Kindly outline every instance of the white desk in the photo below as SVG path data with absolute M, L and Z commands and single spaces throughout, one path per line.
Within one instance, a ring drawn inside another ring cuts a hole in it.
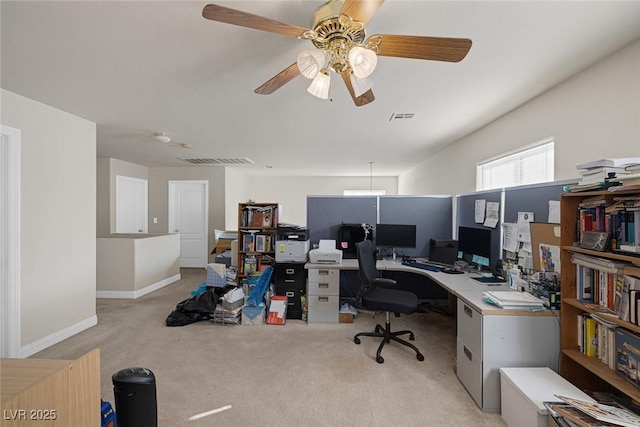
M 480 408 L 488 412 L 500 412 L 500 367 L 548 367 L 557 372 L 560 347 L 559 314 L 548 310 L 533 312 L 529 310 L 505 310 L 489 304 L 483 301 L 482 292 L 490 290 L 510 290 L 507 285 L 489 285 L 473 280 L 474 273 L 450 274 L 421 269 L 403 265 L 401 261 L 379 260 L 376 265 L 379 271 L 407 272 L 428 277 L 449 292 L 450 296 L 456 300 L 455 305 L 457 316 L 457 376 Z M 358 270 L 358 261 L 354 259 L 344 259 L 341 264 L 305 264 L 306 269 L 325 269 Z

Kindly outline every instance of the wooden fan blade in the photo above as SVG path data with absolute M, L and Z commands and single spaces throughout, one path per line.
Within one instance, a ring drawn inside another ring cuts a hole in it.
M 342 71 L 341 75 L 346 86 L 356 106 L 362 106 L 372 102 L 376 99 L 375 98 L 372 91 L 369 90 L 357 98 L 355 95 L 354 90 L 349 77 L 349 71 Z
M 466 56 L 472 45 L 472 41 L 468 39 L 413 36 L 393 35 L 377 35 L 382 37 L 382 42 L 380 43 L 378 55 L 382 56 L 399 57 L 431 60 L 453 62 L 459 62 Z
M 308 29 L 295 25 L 283 23 L 267 18 L 241 11 L 213 4 L 209 4 L 204 7 L 202 14 L 204 18 L 215 21 L 266 31 L 292 37 L 297 37 L 302 35 Z
M 300 74 L 297 64 L 298 63 L 294 63 L 285 69 L 256 89 L 254 91 L 255 93 L 265 95 L 271 94 L 289 82 Z
M 341 13 L 346 14 L 354 20 L 362 22 L 366 25 L 373 16 L 385 0 L 346 0 L 341 10 Z

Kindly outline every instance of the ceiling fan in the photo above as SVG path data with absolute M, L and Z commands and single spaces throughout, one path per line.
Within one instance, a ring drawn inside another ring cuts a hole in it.
M 210 3 L 204 7 L 202 14 L 206 19 L 260 30 L 311 41 L 315 49 L 302 52 L 297 56 L 297 61 L 253 91 L 264 95 L 271 94 L 299 75 L 313 80 L 307 92 L 322 99 L 328 99 L 330 81 L 329 71 L 333 71 L 341 76 L 356 106 L 366 105 L 375 99 L 371 88 L 373 84 L 369 77 L 376 67 L 378 56 L 398 57 L 453 62 L 459 62 L 465 57 L 472 45 L 472 41 L 468 39 L 382 34 L 376 34 L 365 38 L 365 26 L 385 0 L 330 0 L 314 12 L 310 29 L 291 24 L 282 23 L 268 18 Z
M 189 143 L 184 143 L 173 141 L 171 137 L 165 132 L 155 132 L 153 136 L 156 141 L 160 143 L 170 145 L 179 146 L 183 148 L 188 149 L 192 148 L 192 145 Z

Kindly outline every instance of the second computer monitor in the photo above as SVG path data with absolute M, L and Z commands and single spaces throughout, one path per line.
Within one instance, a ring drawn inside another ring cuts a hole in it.
M 416 225 L 386 224 L 377 224 L 375 231 L 375 242 L 377 246 L 381 246 L 397 248 L 416 248 Z
M 488 229 L 483 229 L 468 227 L 464 227 L 460 226 L 458 229 L 458 251 L 462 252 L 463 256 L 463 259 L 488 267 L 491 259 L 491 231 Z

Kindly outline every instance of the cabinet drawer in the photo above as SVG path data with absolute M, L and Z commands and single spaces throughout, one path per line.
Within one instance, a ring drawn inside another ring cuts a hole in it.
M 306 271 L 304 268 L 304 264 L 286 263 L 276 263 L 275 268 L 275 282 L 282 284 L 304 284 L 306 280 Z
M 468 349 L 473 352 L 475 356 L 480 360 L 482 360 L 482 315 L 460 299 L 457 299 L 457 336 Z
M 305 298 L 305 306 L 306 304 L 305 287 L 300 288 L 298 287 L 291 287 L 281 286 L 276 284 L 276 288 L 275 291 L 276 295 L 285 296 L 287 297 L 287 306 L 286 319 L 301 319 L 303 311 L 303 303 L 302 299 Z
M 308 323 L 339 323 L 339 297 L 336 295 L 332 296 L 316 295 L 308 295 L 308 317 L 307 319 Z
M 318 282 L 309 280 L 308 285 L 307 294 L 312 295 L 324 295 L 339 296 L 339 283 L 330 282 L 326 281 L 320 281 Z
M 459 337 L 457 340 L 457 375 L 461 382 L 479 407 L 482 408 L 482 361 L 470 350 L 462 342 Z
M 308 269 L 308 277 L 309 281 L 317 282 L 334 283 L 339 283 L 340 277 L 340 270 L 336 269 Z

